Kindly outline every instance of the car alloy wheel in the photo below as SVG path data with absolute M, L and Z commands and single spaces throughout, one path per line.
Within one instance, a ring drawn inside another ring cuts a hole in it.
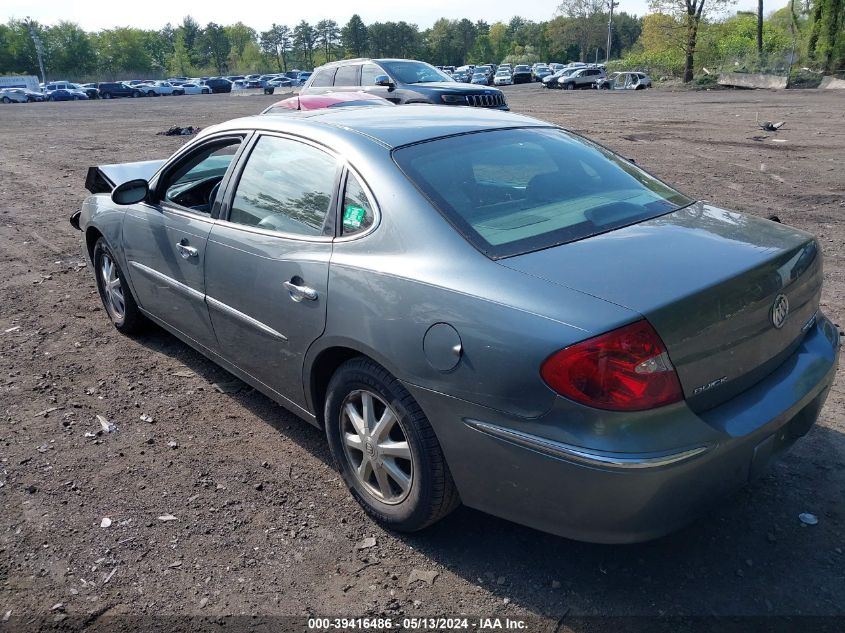
M 438 439 L 424 413 L 406 388 L 386 370 L 367 357 L 355 357 L 338 367 L 328 384 L 323 408 L 326 434 L 334 461 L 352 495 L 371 517 L 392 529 L 409 532 L 420 530 L 444 517 L 461 503 Z
M 345 455 L 360 485 L 377 500 L 387 504 L 397 504 L 404 500 L 410 491 L 414 475 L 414 465 L 406 434 L 396 413 L 380 396 L 368 390 L 355 390 L 347 396 L 341 407 L 341 421 Z
M 575 88 L 575 87 L 574 83 L 570 83 L 566 84 L 566 89 L 569 90 L 574 90 Z
M 97 240 L 93 250 L 92 258 L 97 286 L 102 302 L 111 321 L 118 330 L 125 334 L 132 334 L 141 331 L 147 323 L 147 319 L 139 309 L 129 288 L 125 282 L 125 278 L 115 258 L 102 237 Z
M 9 97 L 5 96 L 1 99 L 4 104 L 8 104 L 11 103 L 11 99 Z
M 122 322 L 125 318 L 126 309 L 124 293 L 121 281 L 117 271 L 117 267 L 112 258 L 111 253 L 105 252 L 101 255 L 100 262 L 100 266 L 98 271 L 104 292 L 106 307 L 115 322 Z

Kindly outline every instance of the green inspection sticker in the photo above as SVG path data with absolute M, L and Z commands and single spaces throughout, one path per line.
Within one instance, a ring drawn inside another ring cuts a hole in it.
M 347 205 L 345 208 L 343 216 L 343 225 L 344 229 L 359 229 L 366 215 L 366 209 L 357 206 Z

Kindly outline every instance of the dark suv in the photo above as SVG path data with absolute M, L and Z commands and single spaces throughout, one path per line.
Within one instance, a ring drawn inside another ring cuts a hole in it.
M 384 98 L 396 104 L 423 103 L 473 106 L 509 110 L 501 90 L 456 82 L 445 73 L 426 63 L 414 60 L 398 59 L 352 59 L 328 64 L 317 68 L 301 90 L 301 94 L 316 94 L 339 91 L 364 91 Z
M 230 93 L 232 90 L 233 82 L 225 78 L 210 78 L 200 82 L 201 86 L 206 86 L 210 89 L 212 93 Z
M 96 88 L 99 92 L 100 98 L 105 99 L 124 97 L 140 97 L 144 96 L 142 92 L 136 88 L 120 82 L 104 82 L 96 84 Z

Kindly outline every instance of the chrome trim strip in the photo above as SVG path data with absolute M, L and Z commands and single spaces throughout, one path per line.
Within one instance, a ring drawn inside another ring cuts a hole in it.
M 129 266 L 142 272 L 167 285 L 194 300 L 203 301 L 205 297 L 203 293 L 196 290 L 158 271 L 138 262 L 129 260 Z
M 205 299 L 209 307 L 213 307 L 254 328 L 259 330 L 273 338 L 283 341 L 288 341 L 287 337 L 260 321 L 210 296 L 206 295 Z
M 711 446 L 702 446 L 674 453 L 657 456 L 641 456 L 637 454 L 607 454 L 597 453 L 587 449 L 570 445 L 473 419 L 464 419 L 465 423 L 472 428 L 488 435 L 550 456 L 593 466 L 624 469 L 628 470 L 661 467 L 685 461 L 710 450 Z

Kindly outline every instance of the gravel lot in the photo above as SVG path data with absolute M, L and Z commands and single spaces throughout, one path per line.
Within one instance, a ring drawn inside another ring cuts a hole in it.
M 0 468 L 0 619 L 11 610 L 11 623 L 67 616 L 102 622 L 110 616 L 229 615 L 471 615 L 527 618 L 552 630 L 618 629 L 618 623 L 578 616 L 724 617 L 742 615 L 845 615 L 845 380 L 841 371 L 817 426 L 760 480 L 687 529 L 652 543 L 621 547 L 581 544 L 540 533 L 463 508 L 426 533 L 410 536 L 387 533 L 364 517 L 333 470 L 323 435 L 255 391 L 221 394 L 211 386 L 228 375 L 161 330 L 133 340 L 117 334 L 101 309 L 90 270 L 81 267 L 80 236 L 66 221 L 86 194 L 83 184 L 88 165 L 166 157 L 187 140 L 155 135 L 174 124 L 203 126 L 262 110 L 274 97 L 211 96 L 0 106 Z M 845 222 L 845 96 L 832 91 L 748 91 L 607 93 L 547 91 L 531 84 L 506 90 L 513 110 L 544 118 L 599 140 L 686 192 L 713 203 L 782 220 L 818 235 L 826 260 L 823 308 L 839 325 L 845 324 Z M 788 122 L 776 135 L 755 127 L 755 112 L 762 119 Z M 818 515 L 818 526 L 804 527 L 797 518 L 804 511 Z M 118 431 L 100 435 L 99 414 L 116 424 Z M 432 583 L 416 579 L 420 572 L 437 572 Z

